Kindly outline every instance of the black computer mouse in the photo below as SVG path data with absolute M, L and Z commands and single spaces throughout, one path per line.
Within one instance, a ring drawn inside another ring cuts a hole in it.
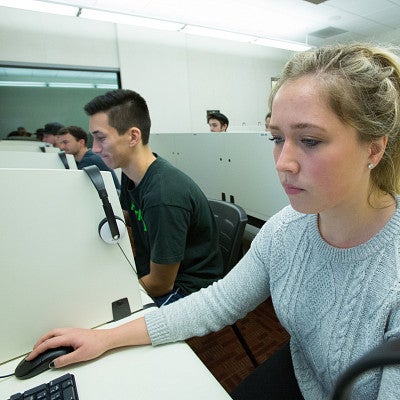
M 59 348 L 49 349 L 38 355 L 37 357 L 30 361 L 28 361 L 24 358 L 18 365 L 15 370 L 15 376 L 20 379 L 27 379 L 33 377 L 46 370 L 50 368 L 49 365 L 54 359 L 71 352 L 74 350 L 72 347 L 57 347 Z

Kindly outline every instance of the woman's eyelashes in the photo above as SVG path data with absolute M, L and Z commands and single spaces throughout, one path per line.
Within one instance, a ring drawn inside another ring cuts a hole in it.
M 314 147 L 321 143 L 321 140 L 316 139 L 312 138 L 304 138 L 301 140 L 304 145 L 308 147 Z
M 275 143 L 273 144 L 280 144 L 284 142 L 285 140 L 283 136 L 277 135 L 271 135 L 273 136 L 268 139 L 273 142 Z
M 321 143 L 321 140 L 313 138 L 302 138 L 301 137 L 300 142 L 307 147 L 314 147 Z M 281 136 L 274 135 L 268 139 L 276 144 L 280 144 L 284 142 L 286 140 Z

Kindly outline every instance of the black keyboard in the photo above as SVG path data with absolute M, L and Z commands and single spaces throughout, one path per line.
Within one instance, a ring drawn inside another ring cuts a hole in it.
M 68 373 L 60 377 L 53 380 L 48 383 L 39 385 L 22 393 L 17 393 L 11 396 L 8 400 L 79 400 L 76 384 L 75 380 L 74 375 Z

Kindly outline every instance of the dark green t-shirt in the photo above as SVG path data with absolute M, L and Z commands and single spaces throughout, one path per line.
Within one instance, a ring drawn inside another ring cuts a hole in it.
M 175 283 L 182 291 L 186 295 L 207 286 L 222 277 L 223 269 L 222 256 L 219 249 L 218 229 L 207 199 L 202 191 L 193 180 L 161 157 L 157 157 L 155 161 L 151 164 L 143 178 L 137 187 L 124 174 L 122 179 L 121 202 L 122 208 L 128 210 L 132 227 L 136 253 L 135 260 L 139 278 L 149 273 L 150 261 L 160 264 L 170 264 L 181 262 Z

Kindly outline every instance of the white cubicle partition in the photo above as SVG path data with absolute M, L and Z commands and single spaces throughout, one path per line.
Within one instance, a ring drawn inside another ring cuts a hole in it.
M 49 169 L 66 169 L 59 155 L 59 152 L 43 153 L 39 152 L 13 151 L 2 151 L 0 154 L 0 168 L 26 168 Z M 77 164 L 73 155 L 64 153 L 69 167 L 69 169 L 77 169 Z
M 0 171 L 0 212 L 1 230 L 0 253 L 0 305 L 0 322 L 0 364 L 30 351 L 36 340 L 48 330 L 58 326 L 76 326 L 92 328 L 113 320 L 112 303 L 123 298 L 127 298 L 132 312 L 142 308 L 138 281 L 134 271 L 135 265 L 128 234 L 124 236 L 119 244 L 107 244 L 98 236 L 98 223 L 105 217 L 102 204 L 96 189 L 85 172 L 81 170 L 2 169 Z M 115 214 L 123 218 L 121 207 L 110 172 L 101 172 Z
M 37 141 L 19 140 L 0 140 L 0 151 L 24 151 L 31 152 L 50 153 L 54 153 L 59 152 L 59 148 L 54 147 L 50 144 L 42 142 Z
M 35 147 L 39 145 L 45 145 L 43 146 L 53 147 L 53 145 L 49 143 L 43 142 L 36 140 L 30 140 L 18 138 L 19 139 L 0 139 L 0 147 L 7 146 L 13 147 L 22 146 L 31 147 Z
M 272 153 L 273 145 L 269 140 L 266 132 L 258 133 L 211 133 L 189 134 L 150 134 L 150 145 L 153 151 L 166 159 L 193 178 L 199 185 L 208 197 L 220 199 L 223 192 L 229 202 L 232 195 L 234 202 L 242 206 L 250 216 L 266 220 L 289 203 L 288 199 L 280 184 L 275 167 Z

